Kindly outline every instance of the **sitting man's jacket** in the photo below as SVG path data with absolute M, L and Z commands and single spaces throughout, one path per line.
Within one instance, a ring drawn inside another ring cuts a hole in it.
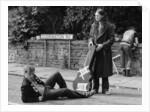
M 34 85 L 36 84 L 32 84 L 28 79 L 27 80 L 24 76 L 21 88 L 21 98 L 24 103 L 31 102 L 38 102 L 38 100 L 39 102 L 38 97 L 42 95 L 40 94 L 44 92 L 44 85 L 45 85 L 43 81 L 42 81 L 37 77 L 34 75 L 35 79 L 37 84 L 36 85 L 43 87 L 42 88 L 41 90 L 41 87 L 39 92 L 39 88 L 38 88 L 35 86 Z

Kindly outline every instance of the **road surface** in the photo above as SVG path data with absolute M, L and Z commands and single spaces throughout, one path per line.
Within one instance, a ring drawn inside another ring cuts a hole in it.
M 70 99 L 62 98 L 64 99 L 53 100 L 42 102 L 32 103 L 28 103 L 28 105 L 138 105 L 142 105 L 142 91 L 140 90 L 131 89 L 117 88 L 110 88 L 110 90 L 112 94 L 110 95 L 104 95 L 100 93 L 98 94 L 96 94 L 89 98 L 85 99 Z M 27 105 L 26 103 L 22 103 L 21 99 L 21 95 L 20 88 L 22 81 L 23 77 L 11 75 L 8 75 L 8 100 L 9 104 L 25 104 Z M 69 82 L 67 81 L 68 88 L 72 89 L 72 82 Z M 58 88 L 57 84 L 56 87 L 57 88 Z M 43 79 L 42 79 L 43 81 L 45 80 Z

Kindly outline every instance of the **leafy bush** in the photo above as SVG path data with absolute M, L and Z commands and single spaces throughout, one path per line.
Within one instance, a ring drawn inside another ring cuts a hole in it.
M 15 7 L 11 6 L 9 8 L 8 21 L 9 25 L 8 26 L 8 36 L 11 37 L 10 43 L 14 44 L 19 43 L 20 43 L 24 46 L 28 45 L 27 44 L 27 40 L 37 35 L 44 34 L 74 34 L 74 39 L 81 40 L 87 40 L 90 32 L 91 25 L 94 21 L 94 18 L 95 12 L 99 7 L 104 9 L 105 12 L 106 10 L 107 16 L 109 21 L 114 24 L 116 28 L 115 32 L 120 35 L 125 31 L 127 27 L 133 26 L 136 28 L 139 35 L 139 41 L 142 42 L 142 36 L 141 38 L 142 30 L 142 7 L 140 6 L 37 6 L 39 7 L 33 6 L 13 6 Z
M 10 43 L 15 44 L 22 43 L 24 47 L 25 45 L 26 47 L 26 40 L 30 39 L 31 37 L 36 35 L 37 34 L 37 30 L 39 26 L 39 25 L 35 18 L 36 18 L 36 13 L 37 15 L 36 8 L 37 7 L 17 7 L 17 8 L 10 10 L 8 16 L 9 14 L 8 25 L 8 36 L 11 37 Z

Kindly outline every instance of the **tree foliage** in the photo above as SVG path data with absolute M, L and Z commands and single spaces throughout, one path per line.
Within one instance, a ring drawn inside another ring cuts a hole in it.
M 8 32 L 8 36 L 11 37 L 11 43 L 17 44 L 15 43 L 21 43 L 25 46 L 26 46 L 25 43 L 26 45 L 26 40 L 30 39 L 31 37 L 36 35 L 38 30 L 39 24 L 36 20 L 37 19 L 35 19 L 37 15 L 36 8 L 37 7 L 17 7 L 16 9 L 10 10 L 8 16 L 9 14 L 8 24 L 8 28 L 9 28 Z
M 88 37 L 91 25 L 94 19 L 93 13 L 94 15 L 94 9 L 95 11 L 96 7 L 87 7 L 89 6 L 81 7 L 77 7 L 73 6 L 75 7 L 68 7 L 66 11 L 67 14 L 66 15 L 64 19 L 64 25 L 66 29 L 66 31 L 65 32 L 74 34 L 76 39 L 87 39 L 87 37 Z
M 17 43 L 15 42 L 20 42 L 24 43 L 27 40 L 34 36 L 41 34 L 56 34 L 60 33 L 65 34 L 67 33 L 74 34 L 74 39 L 82 40 L 87 39 L 90 31 L 91 25 L 94 21 L 94 16 L 95 12 L 98 7 L 103 8 L 105 12 L 106 10 L 107 16 L 109 21 L 115 24 L 116 28 L 115 31 L 117 34 L 121 34 L 125 31 L 127 27 L 134 26 L 139 34 L 140 36 L 142 33 L 142 7 L 140 6 L 36 6 L 38 7 L 32 6 L 28 7 L 24 6 L 11 7 L 13 6 L 9 7 L 9 19 L 8 23 L 9 23 L 8 27 L 9 29 L 8 33 L 11 38 L 12 38 L 11 41 Z M 138 39 L 142 40 L 141 35 Z
M 39 28 L 39 32 L 42 33 L 46 33 L 53 34 L 60 33 L 61 31 L 61 27 L 60 27 L 63 23 L 64 11 L 65 7 L 61 7 L 51 6 L 52 7 L 45 6 L 47 7 L 42 6 L 41 7 L 37 7 L 38 14 L 38 18 L 35 19 L 37 19 L 39 24 L 40 24 Z
M 104 7 L 106 6 L 97 7 L 99 6 L 91 7 L 83 7 L 80 6 L 76 7 L 68 7 L 66 11 L 67 11 L 67 15 L 65 16 L 64 21 L 65 26 L 67 29 L 68 33 L 72 33 L 76 35 L 77 39 L 87 39 L 87 37 L 89 34 L 90 29 L 91 25 L 94 20 L 94 15 L 97 8 L 103 8 L 104 10 L 107 14 L 108 20 L 112 23 L 114 23 L 116 27 L 115 32 L 119 34 L 122 34 L 128 27 L 133 26 L 136 28 L 138 33 L 141 33 L 142 31 L 142 7 L 138 6 L 110 6 Z

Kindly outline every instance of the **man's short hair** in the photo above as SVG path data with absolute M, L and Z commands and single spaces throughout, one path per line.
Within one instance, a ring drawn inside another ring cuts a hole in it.
M 26 65 L 24 68 L 24 73 L 30 73 L 30 71 L 35 71 L 35 67 L 31 65 Z

